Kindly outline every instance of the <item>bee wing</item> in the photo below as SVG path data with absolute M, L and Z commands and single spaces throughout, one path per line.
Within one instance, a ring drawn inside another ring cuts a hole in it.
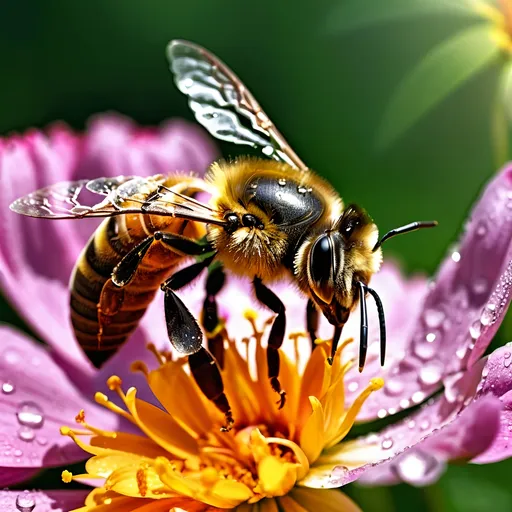
M 222 61 L 202 47 L 186 41 L 174 40 L 168 45 L 167 52 L 176 84 L 180 91 L 189 97 L 189 104 L 197 120 L 216 138 L 239 144 L 245 144 L 261 148 L 265 155 L 285 162 L 298 169 L 307 170 L 306 165 L 295 153 L 257 102 L 241 81 Z M 242 124 L 243 119 L 251 124 L 249 128 Z
M 208 205 L 166 187 L 159 187 L 160 181 L 155 179 L 119 177 L 117 178 L 100 178 L 93 180 L 83 180 L 62 182 L 43 188 L 18 199 L 10 205 L 10 209 L 15 212 L 27 216 L 50 219 L 75 219 L 97 217 L 108 217 L 125 214 L 147 214 L 182 218 L 200 222 L 222 225 L 226 223 L 220 215 Z M 79 199 L 83 191 L 105 196 L 101 202 L 89 206 L 81 203 Z M 146 192 L 147 201 L 134 196 L 139 192 Z

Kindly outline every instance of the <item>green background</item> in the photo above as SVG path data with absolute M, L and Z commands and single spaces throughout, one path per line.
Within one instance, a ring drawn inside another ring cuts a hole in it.
M 326 30 L 327 22 L 340 0 L 311 0 L 243 2 L 239 0 L 155 0 L 144 2 L 114 0 L 81 2 L 4 0 L 0 5 L 0 135 L 62 120 L 81 130 L 90 114 L 113 109 L 132 117 L 141 124 L 154 124 L 176 115 L 192 120 L 185 98 L 175 89 L 166 65 L 165 46 L 171 38 L 186 38 L 206 46 L 230 65 L 245 82 L 308 166 L 330 179 L 347 201 L 364 205 L 383 231 L 412 220 L 436 218 L 441 224 L 437 229 L 396 239 L 385 247 L 385 256 L 399 259 L 407 271 L 432 273 L 458 233 L 470 207 L 482 186 L 495 172 L 490 137 L 490 113 L 498 68 L 492 66 L 455 92 L 387 151 L 376 151 L 375 136 L 386 104 L 402 77 L 432 47 L 469 22 L 447 16 L 432 16 L 341 34 Z M 351 485 L 346 488 L 365 511 L 460 511 L 512 511 L 511 462 L 493 465 L 452 467 L 437 485 L 422 490 L 402 485 L 391 488 L 368 489 Z M 17 322 L 14 313 L 3 303 L 0 320 Z M 54 479 L 39 479 L 36 485 L 59 486 L 57 474 Z M 224 156 L 239 154 L 239 148 L 222 144 Z

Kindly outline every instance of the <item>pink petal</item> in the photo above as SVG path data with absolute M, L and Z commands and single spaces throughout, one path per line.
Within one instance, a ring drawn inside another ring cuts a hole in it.
M 479 393 L 482 394 L 490 393 L 500 398 L 503 405 L 501 412 L 498 431 L 490 447 L 483 453 L 476 458 L 474 462 L 482 464 L 500 461 L 512 457 L 512 348 L 509 344 L 492 353 L 488 358 L 486 366 L 483 372 L 484 378 Z
M 387 383 L 383 393 L 374 393 L 365 404 L 358 419 L 365 421 L 387 415 L 421 402 L 441 387 L 443 378 L 473 365 L 481 355 L 492 339 L 508 307 L 512 282 L 512 197 L 512 166 L 503 169 L 487 186 L 474 209 L 458 250 L 448 257 L 442 265 L 424 303 L 423 315 L 418 319 L 414 333 L 405 343 L 406 351 L 401 361 L 395 362 L 382 373 Z M 390 353 L 395 340 L 390 338 Z
M 5 326 L 0 328 L 0 336 L 2 348 L 0 355 L 1 392 L 0 397 L 0 467 L 23 468 L 36 468 L 67 464 L 87 458 L 87 454 L 77 447 L 71 439 L 60 435 L 59 428 L 64 425 L 75 425 L 74 417 L 83 408 L 87 410 L 87 420 L 106 429 L 116 428 L 119 420 L 112 413 L 90 402 L 75 389 L 62 371 L 55 363 L 43 347 L 30 340 L 19 332 Z
M 17 484 L 28 480 L 34 476 L 39 472 L 40 468 L 15 468 L 17 469 L 11 467 L 7 468 L 0 468 L 0 487 L 3 488 Z
M 4 511 L 33 510 L 29 507 L 35 506 L 34 510 L 37 512 L 66 512 L 83 506 L 86 497 L 89 491 L 78 490 L 56 491 L 9 491 L 5 490 L 0 492 L 0 510 Z

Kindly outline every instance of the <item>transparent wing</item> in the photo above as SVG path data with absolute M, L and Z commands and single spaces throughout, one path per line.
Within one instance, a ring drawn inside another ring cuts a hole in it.
M 163 185 L 164 178 L 141 178 L 119 177 L 117 178 L 100 178 L 93 180 L 82 180 L 59 183 L 43 188 L 18 199 L 9 206 L 12 211 L 27 216 L 50 219 L 75 219 L 95 217 L 107 217 L 125 214 L 146 214 L 176 217 L 207 223 L 222 225 L 225 223 L 220 214 L 206 204 Z M 91 194 L 105 196 L 101 202 L 90 205 L 85 203 L 85 199 L 90 199 Z M 205 191 L 201 186 L 197 190 Z
M 260 148 L 265 155 L 285 162 L 300 170 L 307 170 L 306 166 L 286 141 L 252 95 L 236 75 L 219 59 L 202 47 L 186 41 L 174 40 L 168 46 L 167 52 L 176 84 L 180 91 L 189 97 L 189 104 L 197 119 L 211 134 L 217 138 L 238 144 L 245 144 Z M 241 122 L 245 120 L 245 125 Z

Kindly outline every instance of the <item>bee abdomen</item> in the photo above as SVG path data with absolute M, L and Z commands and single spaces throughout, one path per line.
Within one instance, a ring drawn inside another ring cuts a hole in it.
M 71 320 L 77 340 L 93 364 L 98 367 L 116 352 L 136 328 L 162 282 L 167 278 L 181 257 L 160 244 L 153 246 L 153 250 L 144 261 L 129 284 L 121 289 L 113 288 L 122 295 L 122 303 L 120 309 L 112 316 L 104 315 L 101 327 L 98 318 L 98 306 L 104 286 L 110 278 L 114 269 L 124 255 L 141 241 L 142 237 L 118 237 L 117 227 L 112 224 L 118 220 L 111 218 L 101 224 L 82 252 L 78 260 L 72 277 L 70 298 Z M 136 223 L 132 217 L 130 229 Z M 138 230 L 144 236 L 148 236 L 142 230 Z

